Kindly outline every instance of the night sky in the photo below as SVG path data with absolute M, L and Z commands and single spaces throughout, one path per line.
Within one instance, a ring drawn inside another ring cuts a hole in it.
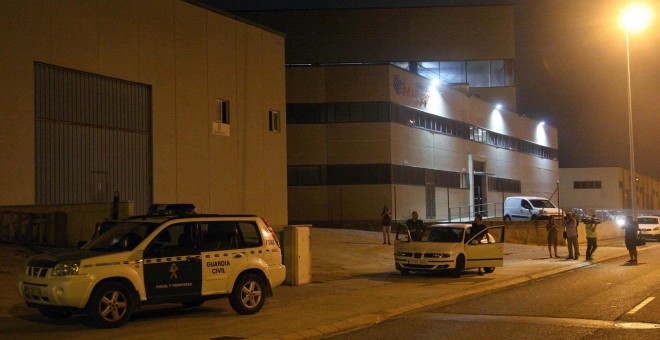
M 629 140 L 628 129 L 625 33 L 618 23 L 618 16 L 622 8 L 631 1 L 615 0 L 439 0 L 325 1 L 285 1 L 205 0 L 219 8 L 240 15 L 241 11 L 304 9 L 369 8 L 515 4 L 517 112 L 531 117 L 545 120 L 559 130 L 560 167 L 605 167 L 609 166 L 629 168 Z M 660 99 L 660 0 L 646 0 L 645 3 L 653 8 L 656 20 L 645 31 L 631 36 L 631 66 L 636 166 L 639 173 L 660 179 Z

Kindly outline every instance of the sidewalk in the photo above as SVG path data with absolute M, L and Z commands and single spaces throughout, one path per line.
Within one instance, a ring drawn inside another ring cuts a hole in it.
M 311 232 L 312 258 L 312 283 L 300 286 L 281 286 L 274 289 L 274 296 L 267 301 L 263 309 L 255 315 L 244 316 L 233 313 L 226 300 L 210 301 L 201 306 L 219 316 L 209 323 L 190 325 L 184 321 L 189 317 L 195 317 L 195 313 L 170 320 L 172 326 L 190 339 L 209 338 L 271 338 L 290 339 L 317 338 L 368 326 L 409 312 L 426 310 L 464 298 L 489 292 L 619 257 L 622 265 L 628 256 L 622 240 L 601 241 L 592 262 L 584 262 L 585 245 L 581 245 L 582 260 L 548 259 L 547 246 L 531 245 L 505 244 L 505 265 L 497 268 L 494 273 L 478 276 L 475 269 L 467 271 L 459 278 L 453 278 L 449 275 L 418 275 L 402 276 L 394 269 L 393 246 L 382 245 L 382 234 L 378 232 L 351 230 L 312 228 Z M 29 250 L 20 246 L 0 243 L 0 251 L 8 257 L 0 269 L 0 282 L 14 287 L 16 274 L 22 269 Z M 3 315 L 23 304 L 13 289 L 6 289 L 0 296 Z M 161 324 L 155 320 L 145 320 L 132 326 L 142 330 L 135 338 L 150 338 L 148 330 Z M 639 248 L 643 260 L 645 250 L 660 246 L 654 242 Z M 106 336 L 121 335 L 124 329 L 104 330 Z M 559 256 L 567 257 L 566 247 L 559 247 Z M 34 314 L 34 310 L 23 308 L 25 313 Z

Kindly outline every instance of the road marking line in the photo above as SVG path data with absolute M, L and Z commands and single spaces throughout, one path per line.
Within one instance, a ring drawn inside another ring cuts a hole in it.
M 656 298 L 654 297 L 650 297 L 648 298 L 639 304 L 634 308 L 627 312 L 627 314 L 634 314 L 638 311 L 640 310 L 654 299 Z

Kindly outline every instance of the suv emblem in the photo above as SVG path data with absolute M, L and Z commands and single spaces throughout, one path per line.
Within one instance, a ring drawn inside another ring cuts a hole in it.
M 177 263 L 172 263 L 172 264 L 169 270 L 171 274 L 170 279 L 178 279 L 177 272 L 179 268 L 178 267 L 176 264 Z

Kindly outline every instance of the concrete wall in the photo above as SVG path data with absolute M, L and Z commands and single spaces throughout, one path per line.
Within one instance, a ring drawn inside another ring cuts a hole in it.
M 15 212 L 45 214 L 59 212 L 64 214 L 66 223 L 62 227 L 64 228 L 53 231 L 59 235 L 54 238 L 59 239 L 63 234 L 66 244 L 55 244 L 53 240 L 49 240 L 48 245 L 69 246 L 69 247 L 76 246 L 79 241 L 88 241 L 94 234 L 96 223 L 111 218 L 111 203 L 93 203 L 91 204 L 61 205 L 33 206 L 4 206 L 0 207 L 0 212 L 3 216 L 1 223 L 0 239 L 15 241 L 12 237 L 10 229 L 18 227 L 18 225 L 10 226 L 9 224 L 16 221 L 13 216 Z M 124 219 L 134 214 L 134 202 L 120 202 L 119 209 L 119 219 Z M 37 225 L 30 227 L 35 235 L 38 234 Z
M 630 173 L 629 169 L 613 167 L 602 167 L 600 168 L 561 168 L 561 205 L 570 208 L 597 209 L 630 209 Z M 636 175 L 636 210 L 660 210 L 660 181 L 648 176 Z M 601 189 L 574 189 L 574 181 L 601 181 Z
M 0 205 L 34 204 L 34 60 L 50 64 L 151 85 L 153 114 L 153 202 L 194 202 L 199 212 L 228 213 L 251 213 L 263 215 L 274 225 L 287 224 L 285 79 L 284 72 L 284 37 L 181 1 L 132 0 L 64 1 L 45 0 L 35 1 L 8 0 L 0 3 L 0 110 L 4 124 L 0 129 L 0 193 Z M 230 136 L 214 135 L 211 122 L 218 120 L 217 99 L 229 101 L 231 113 Z M 281 133 L 268 132 L 268 110 L 281 112 Z
M 547 244 L 547 232 L 545 228 L 546 221 L 540 221 L 515 221 L 506 223 L 505 241 L 510 243 L 527 244 Z M 597 226 L 597 232 L 598 240 L 605 240 L 622 237 L 624 236 L 624 231 L 613 221 L 608 221 L 602 223 Z M 586 243 L 586 237 L 585 224 L 581 223 L 578 227 L 578 237 L 579 243 Z M 559 245 L 566 245 L 565 239 L 562 236 L 563 228 L 560 228 L 559 235 Z M 497 221 L 489 221 L 487 225 L 496 225 L 502 223 Z

